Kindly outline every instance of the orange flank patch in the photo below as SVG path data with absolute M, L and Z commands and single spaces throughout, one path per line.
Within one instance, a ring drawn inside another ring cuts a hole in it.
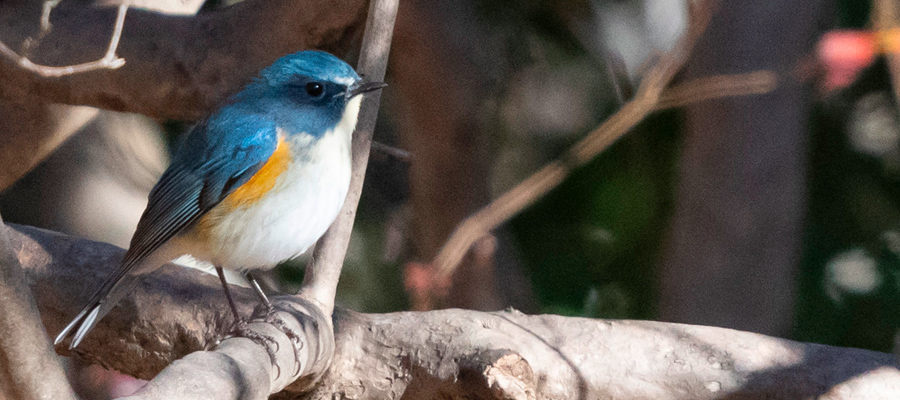
M 228 209 L 233 209 L 241 207 L 248 206 L 257 202 L 274 187 L 278 177 L 287 170 L 291 159 L 289 148 L 283 137 L 279 137 L 276 149 L 268 160 L 259 171 L 254 174 L 248 181 L 239 187 L 226 197 L 223 202 Z

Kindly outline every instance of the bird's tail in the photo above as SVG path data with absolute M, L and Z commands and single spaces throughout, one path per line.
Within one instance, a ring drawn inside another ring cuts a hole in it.
M 70 336 L 73 336 L 69 349 L 77 347 L 94 326 L 115 307 L 120 300 L 136 286 L 140 279 L 140 275 L 126 273 L 124 274 L 117 274 L 109 278 L 94 295 L 83 310 L 61 331 L 55 339 L 54 344 L 57 345 Z

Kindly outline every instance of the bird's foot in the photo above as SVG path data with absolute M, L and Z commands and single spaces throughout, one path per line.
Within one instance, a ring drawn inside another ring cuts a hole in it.
M 264 335 L 250 329 L 248 322 L 242 319 L 239 319 L 230 333 L 225 337 L 241 337 L 249 339 L 265 348 L 272 364 L 276 369 L 276 377 L 280 377 L 281 370 L 277 363 L 276 352 L 279 348 L 279 346 L 276 340 L 270 336 Z
M 286 322 L 277 315 L 277 309 L 273 306 L 267 308 L 267 312 L 263 320 L 264 321 L 274 326 L 285 334 L 292 342 L 294 348 L 295 364 L 297 367 L 294 373 L 295 375 L 300 372 L 301 364 L 301 359 L 300 350 L 303 349 L 304 344 L 299 333 L 293 329 L 287 326 Z

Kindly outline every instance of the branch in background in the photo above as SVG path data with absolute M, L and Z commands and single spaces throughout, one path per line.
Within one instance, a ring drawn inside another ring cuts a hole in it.
M 699 102 L 721 98 L 764 94 L 773 91 L 777 86 L 777 77 L 775 73 L 770 71 L 758 71 L 744 74 L 722 75 L 694 79 L 670 88 L 665 91 L 660 98 L 656 108 L 658 110 L 682 107 Z
M 94 108 L 49 104 L 34 96 L 25 96 L 14 101 L 0 101 L 0 136 L 0 191 L 5 190 L 47 157 L 63 143 L 97 115 L 98 110 Z
M 116 53 L 128 61 L 124 67 L 113 70 L 105 69 L 54 78 L 46 78 L 23 69 L 16 63 L 0 57 L 0 98 L 14 99 L 26 95 L 37 95 L 50 102 L 87 105 L 119 111 L 137 112 L 158 119 L 194 120 L 205 114 L 245 84 L 260 70 L 285 54 L 303 49 L 319 48 L 344 56 L 353 44 L 351 40 L 361 28 L 368 1 L 362 0 L 341 0 L 337 1 L 247 0 L 222 10 L 189 16 L 168 15 L 141 9 L 130 9 Z M 61 2 L 53 11 L 53 28 L 31 52 L 30 59 L 44 65 L 74 65 L 107 53 L 110 36 L 110 24 L 117 12 L 116 8 L 89 7 L 80 2 Z M 41 2 L 1 2 L 0 7 L 0 41 L 13 45 L 31 36 L 32 27 L 20 21 L 37 21 L 42 13 Z M 191 40 L 172 40 L 173 36 Z
M 645 74 L 634 98 L 569 150 L 564 157 L 549 164 L 462 222 L 432 262 L 438 269 L 437 281 L 441 281 L 452 275 L 461 260 L 475 242 L 559 185 L 572 170 L 587 163 L 606 149 L 654 111 L 660 108 L 676 106 L 687 102 L 700 101 L 718 97 L 767 92 L 775 87 L 774 75 L 766 71 L 747 74 L 707 78 L 687 83 L 667 91 L 667 87 L 677 72 L 681 70 L 695 42 L 706 28 L 716 1 L 707 0 L 691 6 L 690 23 L 687 30 L 673 49 L 661 56 L 657 63 Z
M 124 25 L 125 16 L 128 9 L 128 4 L 122 4 L 118 8 L 114 30 L 111 36 L 106 54 L 100 59 L 90 62 L 73 65 L 57 67 L 36 64 L 26 57 L 18 55 L 4 43 L 0 40 L 0 54 L 12 61 L 17 62 L 20 67 L 44 77 L 58 77 L 102 69 L 116 69 L 121 67 L 125 64 L 125 60 L 116 56 L 116 51 L 118 47 Z M 49 17 L 50 12 L 58 2 L 47 1 L 45 5 L 43 15 L 41 19 L 41 36 L 46 35 L 50 30 Z
M 397 147 L 392 146 L 375 141 L 372 141 L 372 150 L 378 151 L 402 161 L 407 162 L 411 162 L 412 158 L 412 154 L 410 152 Z
M 802 343 L 720 328 L 642 321 L 608 321 L 547 315 L 529 316 L 513 311 L 489 313 L 459 310 L 361 315 L 340 309 L 335 311 L 335 357 L 318 386 L 303 398 L 320 399 L 344 398 L 383 399 L 453 397 L 518 399 L 555 398 L 683 399 L 826 398 L 833 400 L 859 400 L 889 398 L 900 391 L 900 365 L 892 355 L 870 351 Z M 229 328 L 229 312 L 215 277 L 196 270 L 167 265 L 149 277 L 99 324 L 78 350 L 88 360 L 140 377 L 150 378 L 169 363 L 192 352 L 213 346 L 218 333 Z M 58 332 L 107 274 L 116 268 L 124 251 L 113 246 L 26 227 L 12 226 L 8 236 L 33 290 L 44 323 L 51 334 Z M 260 348 L 249 364 L 242 364 L 226 353 L 216 356 L 213 365 L 182 370 L 185 380 L 208 379 L 216 386 L 203 393 L 185 384 L 179 397 L 234 398 L 235 389 L 247 396 L 264 392 L 246 378 L 272 369 L 262 347 L 249 342 L 245 347 Z M 234 287 L 234 294 L 243 311 L 258 303 L 250 290 Z M 301 394 L 290 387 L 272 398 L 297 398 Z M 237 385 L 228 381 L 240 376 Z
M 35 93 L 25 92 L 11 100 L 0 99 L 0 131 L 5 132 L 0 138 L 0 191 L 3 191 L 51 154 L 67 139 L 97 115 L 98 110 L 91 107 L 52 104 Z M 114 0 L 103 4 L 113 4 L 120 1 L 147 10 L 151 10 L 166 14 L 190 15 L 196 12 L 202 4 L 203 0 L 181 0 L 169 2 L 152 2 L 137 0 Z M 25 39 L 22 46 L 22 55 L 29 58 L 35 49 L 51 31 L 50 13 L 58 4 L 60 0 L 45 0 L 40 16 L 40 32 L 35 36 Z M 0 84 L 0 92 L 4 91 L 1 85 L 15 83 L 3 80 Z M 0 60 L 0 76 L 4 67 Z M 9 67 L 19 68 L 16 64 Z M 124 19 L 121 27 L 124 31 Z
M 0 397 L 12 399 L 76 399 L 75 395 L 67 380 L 59 359 L 54 352 L 45 331 L 27 279 L 11 246 L 10 236 L 14 236 L 0 218 L 0 304 L 4 304 L 0 309 Z
M 364 15 L 365 0 L 343 0 L 338 3 L 316 0 L 298 3 L 288 0 L 259 1 L 249 0 L 222 11 L 193 16 L 169 15 L 145 10 L 154 7 L 168 13 L 184 13 L 197 9 L 198 1 L 180 1 L 175 4 L 140 4 L 143 9 L 130 10 L 126 28 L 122 8 L 118 8 L 116 27 L 111 39 L 108 31 L 113 9 L 88 7 L 81 3 L 35 2 L 0 2 L 0 78 L 0 110 L 8 116 L 0 120 L 6 134 L 0 136 L 0 190 L 5 189 L 34 167 L 97 112 L 85 107 L 64 112 L 65 106 L 47 106 L 44 102 L 88 105 L 120 111 L 136 112 L 160 119 L 197 119 L 243 85 L 262 68 L 286 53 L 312 47 L 335 51 L 344 48 Z M 32 73 L 19 64 L 20 56 L 1 43 L 13 43 L 23 37 L 23 54 L 44 64 L 73 65 L 89 55 L 106 51 L 106 58 L 117 53 L 129 60 L 127 67 L 51 78 Z M 36 38 L 30 36 L 29 26 L 20 21 L 41 20 L 41 28 Z M 190 37 L 191 41 L 172 41 L 173 36 Z M 51 8 L 54 16 L 51 31 L 49 17 Z M 116 32 L 122 32 L 118 46 Z M 269 45 L 258 46 L 263 41 Z

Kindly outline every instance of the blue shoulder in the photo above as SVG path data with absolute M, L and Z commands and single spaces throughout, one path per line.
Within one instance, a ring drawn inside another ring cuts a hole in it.
M 195 171 L 203 180 L 203 192 L 200 199 L 201 209 L 208 209 L 219 202 L 232 191 L 248 180 L 262 167 L 277 147 L 277 132 L 276 123 L 262 114 L 244 111 L 234 107 L 226 107 L 196 126 L 176 155 L 172 165 L 181 164 Z
M 248 180 L 264 165 L 277 146 L 277 131 L 274 123 L 252 114 L 230 111 L 224 113 L 220 111 L 194 127 L 176 153 L 172 163 L 151 191 L 147 206 L 140 220 L 125 259 L 126 264 L 131 265 L 150 254 L 167 240 L 195 223 L 230 193 Z

